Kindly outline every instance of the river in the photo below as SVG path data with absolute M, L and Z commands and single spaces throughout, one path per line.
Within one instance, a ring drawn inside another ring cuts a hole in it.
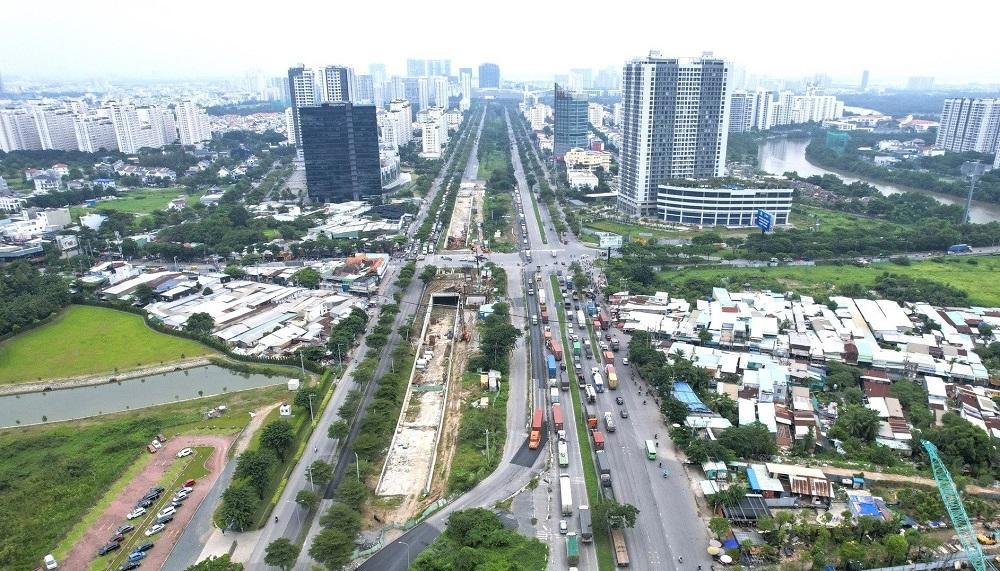
M 109 383 L 0 397 L 0 428 L 61 421 L 112 413 L 279 384 L 286 382 L 286 378 L 259 374 L 240 373 L 218 366 L 211 365 Z
M 805 152 L 809 139 L 794 139 L 779 138 L 765 140 L 760 146 L 758 156 L 759 167 L 766 172 L 779 175 L 792 170 L 803 176 L 834 174 L 849 182 L 861 180 L 875 186 L 884 196 L 904 192 L 914 192 L 930 196 L 945 204 L 957 204 L 964 207 L 965 199 L 961 197 L 869 180 L 823 168 L 811 163 L 806 159 Z M 973 200 L 970 216 L 973 223 L 984 223 L 1000 220 L 1000 204 L 988 203 Z

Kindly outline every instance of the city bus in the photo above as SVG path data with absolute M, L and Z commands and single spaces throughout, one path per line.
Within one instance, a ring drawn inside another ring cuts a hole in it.
M 646 457 L 650 460 L 656 460 L 657 454 L 655 444 L 653 440 L 645 440 Z

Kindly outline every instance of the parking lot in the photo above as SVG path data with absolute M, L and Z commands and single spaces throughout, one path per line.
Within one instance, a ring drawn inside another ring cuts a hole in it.
M 163 564 L 179 535 L 217 478 L 225 463 L 225 453 L 232 441 L 232 437 L 214 436 L 180 436 L 168 440 L 147 465 L 129 482 L 118 496 L 87 530 L 66 557 L 59 561 L 60 568 L 82 570 L 93 568 L 117 571 L 136 547 L 148 541 L 155 543 L 141 562 L 142 569 L 158 569 Z M 148 537 L 143 533 L 156 522 L 157 512 L 170 505 L 173 494 L 189 479 L 197 480 L 191 492 L 177 508 L 172 520 L 157 534 Z M 129 521 L 126 516 L 150 489 L 157 486 L 164 487 L 164 491 L 142 516 Z M 126 524 L 134 526 L 134 530 L 124 535 L 120 548 L 102 557 L 98 556 L 99 549 L 108 543 L 119 527 Z M 194 449 L 194 453 L 184 458 L 177 458 L 178 451 L 189 447 Z M 91 565 L 98 559 L 100 565 Z

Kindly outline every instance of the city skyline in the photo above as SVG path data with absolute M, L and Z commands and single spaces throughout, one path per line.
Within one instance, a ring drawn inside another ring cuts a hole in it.
M 576 68 L 603 69 L 654 50 L 692 57 L 706 50 L 754 73 L 780 77 L 798 77 L 824 72 L 839 81 L 857 82 L 864 70 L 870 70 L 871 84 L 904 83 L 911 76 L 935 77 L 937 84 L 974 83 L 1000 83 L 1000 67 L 992 59 L 992 18 L 982 12 L 999 9 L 966 1 L 934 15 L 936 29 L 962 28 L 964 40 L 960 47 L 927 43 L 925 47 L 915 43 L 910 26 L 880 27 L 866 42 L 817 41 L 817 30 L 837 22 L 774 16 L 796 12 L 792 2 L 781 2 L 766 14 L 745 5 L 718 5 L 725 17 L 711 22 L 712 35 L 697 26 L 682 26 L 664 35 L 663 20 L 690 21 L 705 11 L 703 6 L 653 7 L 644 17 L 630 22 L 627 29 L 601 30 L 607 42 L 580 42 L 572 52 L 560 51 L 559 68 L 553 68 L 551 59 L 537 56 L 561 48 L 590 23 L 589 11 L 558 13 L 555 6 L 531 5 L 534 21 L 561 22 L 546 34 L 532 36 L 530 43 L 512 40 L 511 31 L 530 24 L 516 6 L 508 6 L 499 14 L 491 14 L 490 26 L 471 25 L 462 19 L 475 17 L 453 1 L 436 2 L 437 9 L 414 11 L 409 19 L 388 22 L 396 34 L 378 34 L 380 38 L 399 37 L 430 22 L 451 32 L 422 42 L 418 50 L 393 41 L 373 41 L 369 25 L 350 26 L 335 36 L 319 33 L 327 15 L 355 22 L 379 22 L 375 5 L 323 6 L 310 7 L 316 14 L 300 21 L 292 42 L 255 41 L 268 31 L 267 24 L 282 21 L 260 19 L 264 5 L 251 2 L 238 12 L 223 5 L 206 5 L 180 0 L 172 13 L 183 13 L 188 6 L 200 17 L 183 25 L 142 4 L 132 4 L 109 19 L 108 10 L 59 10 L 60 0 L 48 15 L 46 38 L 59 37 L 59 42 L 40 41 L 29 27 L 12 27 L 0 40 L 0 50 L 9 55 L 0 71 L 8 82 L 17 80 L 142 79 L 199 79 L 237 77 L 254 68 L 270 75 L 281 75 L 291 62 L 342 62 L 363 71 L 371 63 L 385 63 L 388 75 L 406 75 L 407 58 L 451 60 L 452 70 L 488 62 L 499 63 L 504 79 L 541 80 Z M 850 1 L 841 10 L 850 23 L 898 20 L 897 7 Z M 34 11 L 26 2 L 4 7 L 12 21 L 27 21 Z M 117 42 L 92 32 L 116 22 Z M 145 24 L 138 26 L 123 25 L 132 18 Z M 161 42 L 148 42 L 149 36 L 166 38 Z M 966 18 L 972 9 L 983 18 Z M 248 36 L 256 40 L 238 48 Z M 280 14 L 295 14 L 294 5 Z M 121 49 L 127 43 L 143 49 Z M 782 33 L 760 34 L 770 28 Z

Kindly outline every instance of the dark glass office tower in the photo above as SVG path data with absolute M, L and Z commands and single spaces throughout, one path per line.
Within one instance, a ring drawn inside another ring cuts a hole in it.
M 308 195 L 314 202 L 335 203 L 364 199 L 381 194 L 381 183 L 376 108 L 372 105 L 353 105 L 349 103 L 328 103 L 318 106 L 300 108 L 299 113 L 302 137 L 302 147 L 306 172 Z
M 499 65 L 492 63 L 484 63 L 479 66 L 479 88 L 483 89 L 500 87 L 500 74 Z
M 569 92 L 557 83 L 554 86 L 554 127 L 553 154 L 556 160 L 561 160 L 566 152 L 574 148 L 586 148 L 589 125 L 588 120 L 588 97 L 584 94 Z

